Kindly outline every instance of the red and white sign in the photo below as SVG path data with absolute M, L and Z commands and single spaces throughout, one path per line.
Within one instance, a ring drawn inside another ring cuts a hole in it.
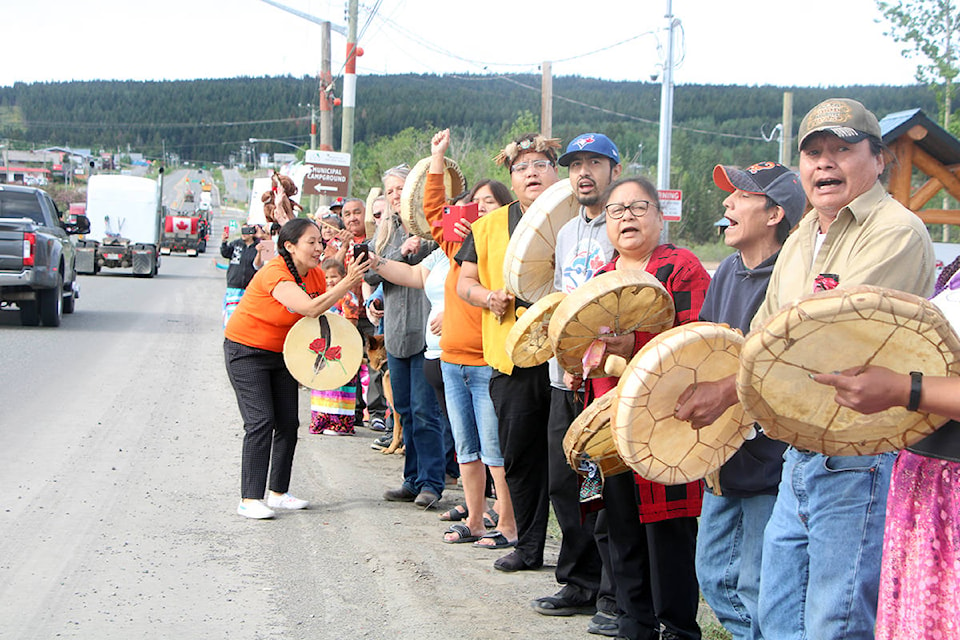
M 682 190 L 658 190 L 664 221 L 676 222 L 681 220 L 682 208 Z

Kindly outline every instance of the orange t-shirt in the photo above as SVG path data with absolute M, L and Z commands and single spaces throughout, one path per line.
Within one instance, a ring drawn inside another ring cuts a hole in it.
M 296 282 L 281 256 L 277 256 L 269 261 L 257 272 L 244 292 L 239 304 L 230 319 L 225 330 L 225 335 L 229 340 L 252 347 L 282 353 L 284 341 L 289 330 L 303 316 L 290 310 L 273 297 L 272 292 L 279 283 L 285 281 Z M 318 267 L 311 270 L 303 280 L 307 294 L 314 298 L 326 292 L 325 276 L 322 269 Z
M 485 366 L 481 336 L 481 309 L 472 305 L 460 298 L 456 291 L 461 268 L 454 258 L 462 245 L 462 242 L 452 242 L 444 240 L 442 226 L 436 225 L 442 218 L 446 200 L 443 174 L 427 173 L 423 199 L 424 212 L 434 238 L 443 249 L 450 260 L 450 269 L 445 282 L 445 302 L 443 323 L 440 344 L 442 361 L 454 364 L 473 366 Z

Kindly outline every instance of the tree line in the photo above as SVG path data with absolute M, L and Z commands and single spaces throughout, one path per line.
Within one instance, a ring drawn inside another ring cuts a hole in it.
M 12 149 L 63 146 L 115 152 L 131 150 L 159 160 L 164 152 L 176 154 L 181 160 L 204 164 L 243 160 L 248 138 L 276 138 L 309 147 L 310 105 L 318 104 L 317 78 L 284 76 L 182 81 L 98 81 L 18 84 L 0 88 L 0 136 Z M 429 138 L 438 128 L 452 128 L 451 153 L 471 183 L 486 176 L 508 182 L 506 171 L 493 165 L 492 158 L 512 135 L 540 128 L 540 76 L 422 75 L 359 76 L 354 134 L 354 194 L 364 195 L 384 170 L 401 162 L 413 163 L 429 154 Z M 689 242 L 704 242 L 713 236 L 721 198 L 709 175 L 715 163 L 746 165 L 778 157 L 778 145 L 763 139 L 782 118 L 782 95 L 787 90 L 794 92 L 795 130 L 803 113 L 826 97 L 841 96 L 859 99 L 880 117 L 895 111 L 922 107 L 932 117 L 938 113 L 934 95 L 924 86 L 863 86 L 811 88 L 682 85 L 675 87 L 671 187 L 684 190 L 684 222 L 672 227 L 672 234 Z M 648 82 L 614 82 L 576 76 L 554 78 L 553 135 L 565 142 L 583 131 L 602 131 L 619 144 L 625 172 L 655 175 L 659 129 L 660 85 Z M 340 109 L 334 109 L 334 148 L 340 148 Z M 259 142 L 257 152 L 290 152 L 288 147 Z

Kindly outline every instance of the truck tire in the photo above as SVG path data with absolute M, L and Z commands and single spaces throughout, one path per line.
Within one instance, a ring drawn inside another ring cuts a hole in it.
M 75 292 L 72 285 L 68 290 L 68 292 L 65 292 L 63 298 L 63 304 L 62 309 L 64 314 L 70 314 L 74 313 L 75 309 L 75 300 L 76 302 Z
M 37 293 L 38 300 L 39 314 L 44 326 L 51 327 L 55 327 L 60 326 L 63 312 L 63 283 L 62 274 L 58 274 L 57 286 L 51 289 L 42 290 Z
M 205 239 L 201 240 L 198 246 L 198 253 L 205 253 L 207 249 L 207 243 Z
M 36 300 L 20 300 L 18 304 L 20 311 L 20 321 L 22 326 L 39 326 L 40 322 L 40 316 L 38 310 L 38 306 Z

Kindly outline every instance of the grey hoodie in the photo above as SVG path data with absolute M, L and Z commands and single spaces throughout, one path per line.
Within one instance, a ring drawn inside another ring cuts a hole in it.
M 588 220 L 582 205 L 579 214 L 564 225 L 558 233 L 555 252 L 556 263 L 554 289 L 569 294 L 592 277 L 595 272 L 613 259 L 614 249 L 606 233 L 605 214 L 602 213 L 592 220 Z M 554 358 L 549 361 L 550 380 L 553 387 L 568 390 L 563 384 L 563 371 Z

